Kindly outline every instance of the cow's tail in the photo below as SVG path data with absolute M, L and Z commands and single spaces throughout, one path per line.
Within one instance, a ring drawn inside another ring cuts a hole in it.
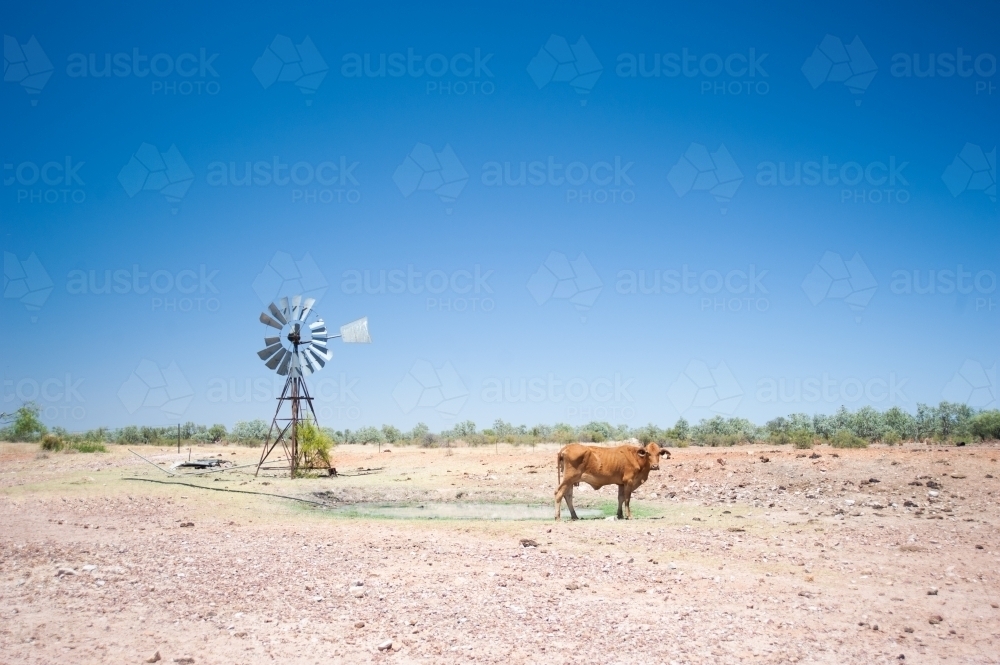
M 557 487 L 561 486 L 561 476 L 563 471 L 564 463 L 564 456 L 561 450 L 557 455 Z

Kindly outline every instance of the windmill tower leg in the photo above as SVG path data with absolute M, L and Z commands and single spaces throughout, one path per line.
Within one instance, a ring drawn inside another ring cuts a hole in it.
M 293 380 L 290 376 L 284 386 L 281 395 L 278 399 L 278 403 L 276 409 L 269 431 L 268 436 L 264 443 L 262 454 L 255 472 L 255 478 L 258 474 L 262 466 L 279 442 L 284 446 L 287 455 L 287 445 L 284 440 L 285 434 L 288 429 L 288 425 L 282 427 L 279 423 L 283 403 L 288 399 L 289 389 Z
M 298 439 L 298 425 L 300 417 L 299 392 L 299 383 L 302 380 L 296 377 L 292 379 L 291 412 L 290 463 L 290 477 L 295 479 L 299 460 Z

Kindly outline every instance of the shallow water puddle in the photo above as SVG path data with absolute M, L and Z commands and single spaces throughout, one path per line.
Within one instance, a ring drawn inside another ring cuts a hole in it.
M 393 519 L 471 519 L 509 521 L 518 520 L 552 520 L 554 515 L 554 506 L 518 504 L 464 503 L 427 502 L 416 504 L 354 504 L 333 509 L 335 513 L 347 516 L 388 518 Z M 603 518 L 603 513 L 596 509 L 577 509 L 578 516 L 583 519 Z M 564 516 L 568 518 L 568 511 L 564 510 Z

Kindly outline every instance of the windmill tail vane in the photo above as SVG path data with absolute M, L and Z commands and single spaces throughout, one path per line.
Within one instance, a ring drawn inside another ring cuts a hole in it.
M 305 378 L 323 368 L 333 357 L 328 345 L 330 340 L 339 338 L 345 343 L 371 343 L 367 316 L 341 326 L 339 334 L 331 336 L 325 323 L 314 311 L 315 299 L 295 295 L 290 299 L 285 297 L 268 305 L 267 311 L 260 313 L 259 321 L 268 327 L 264 340 L 265 347 L 257 353 L 268 368 L 287 378 L 257 467 L 258 474 L 264 464 L 273 450 L 280 443 L 289 462 L 291 476 L 296 477 L 299 461 L 299 426 L 310 419 L 314 425 L 318 423 Z M 287 404 L 291 416 L 281 416 Z

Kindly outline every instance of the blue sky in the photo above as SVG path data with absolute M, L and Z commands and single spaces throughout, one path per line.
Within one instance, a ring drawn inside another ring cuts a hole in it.
M 423 422 L 438 430 L 458 420 L 583 423 L 593 419 L 638 425 L 721 415 L 763 420 L 795 411 L 832 412 L 841 405 L 907 408 L 945 398 L 996 409 L 1000 307 L 995 155 L 1000 99 L 995 7 L 983 2 L 920 12 L 904 3 L 807 8 L 793 2 L 762 14 L 744 6 L 568 3 L 481 8 L 305 4 L 291 8 L 185 6 L 77 8 L 42 2 L 4 7 L 5 61 L 0 209 L 6 283 L 0 311 L 4 411 L 34 397 L 51 424 L 74 430 L 103 425 L 232 422 L 273 414 L 273 377 L 256 355 L 265 332 L 256 317 L 270 299 L 295 289 L 259 286 L 269 263 L 320 275 L 307 286 L 322 295 L 316 309 L 333 326 L 368 315 L 374 345 L 335 345 L 333 363 L 311 379 L 323 424 L 338 428 Z M 401 293 L 356 292 L 352 276 L 368 273 L 371 289 L 394 269 L 414 276 Z M 100 289 L 109 271 L 120 292 L 82 292 L 80 276 Z M 238 186 L 248 164 L 258 180 Z M 157 288 L 141 293 L 154 272 Z

